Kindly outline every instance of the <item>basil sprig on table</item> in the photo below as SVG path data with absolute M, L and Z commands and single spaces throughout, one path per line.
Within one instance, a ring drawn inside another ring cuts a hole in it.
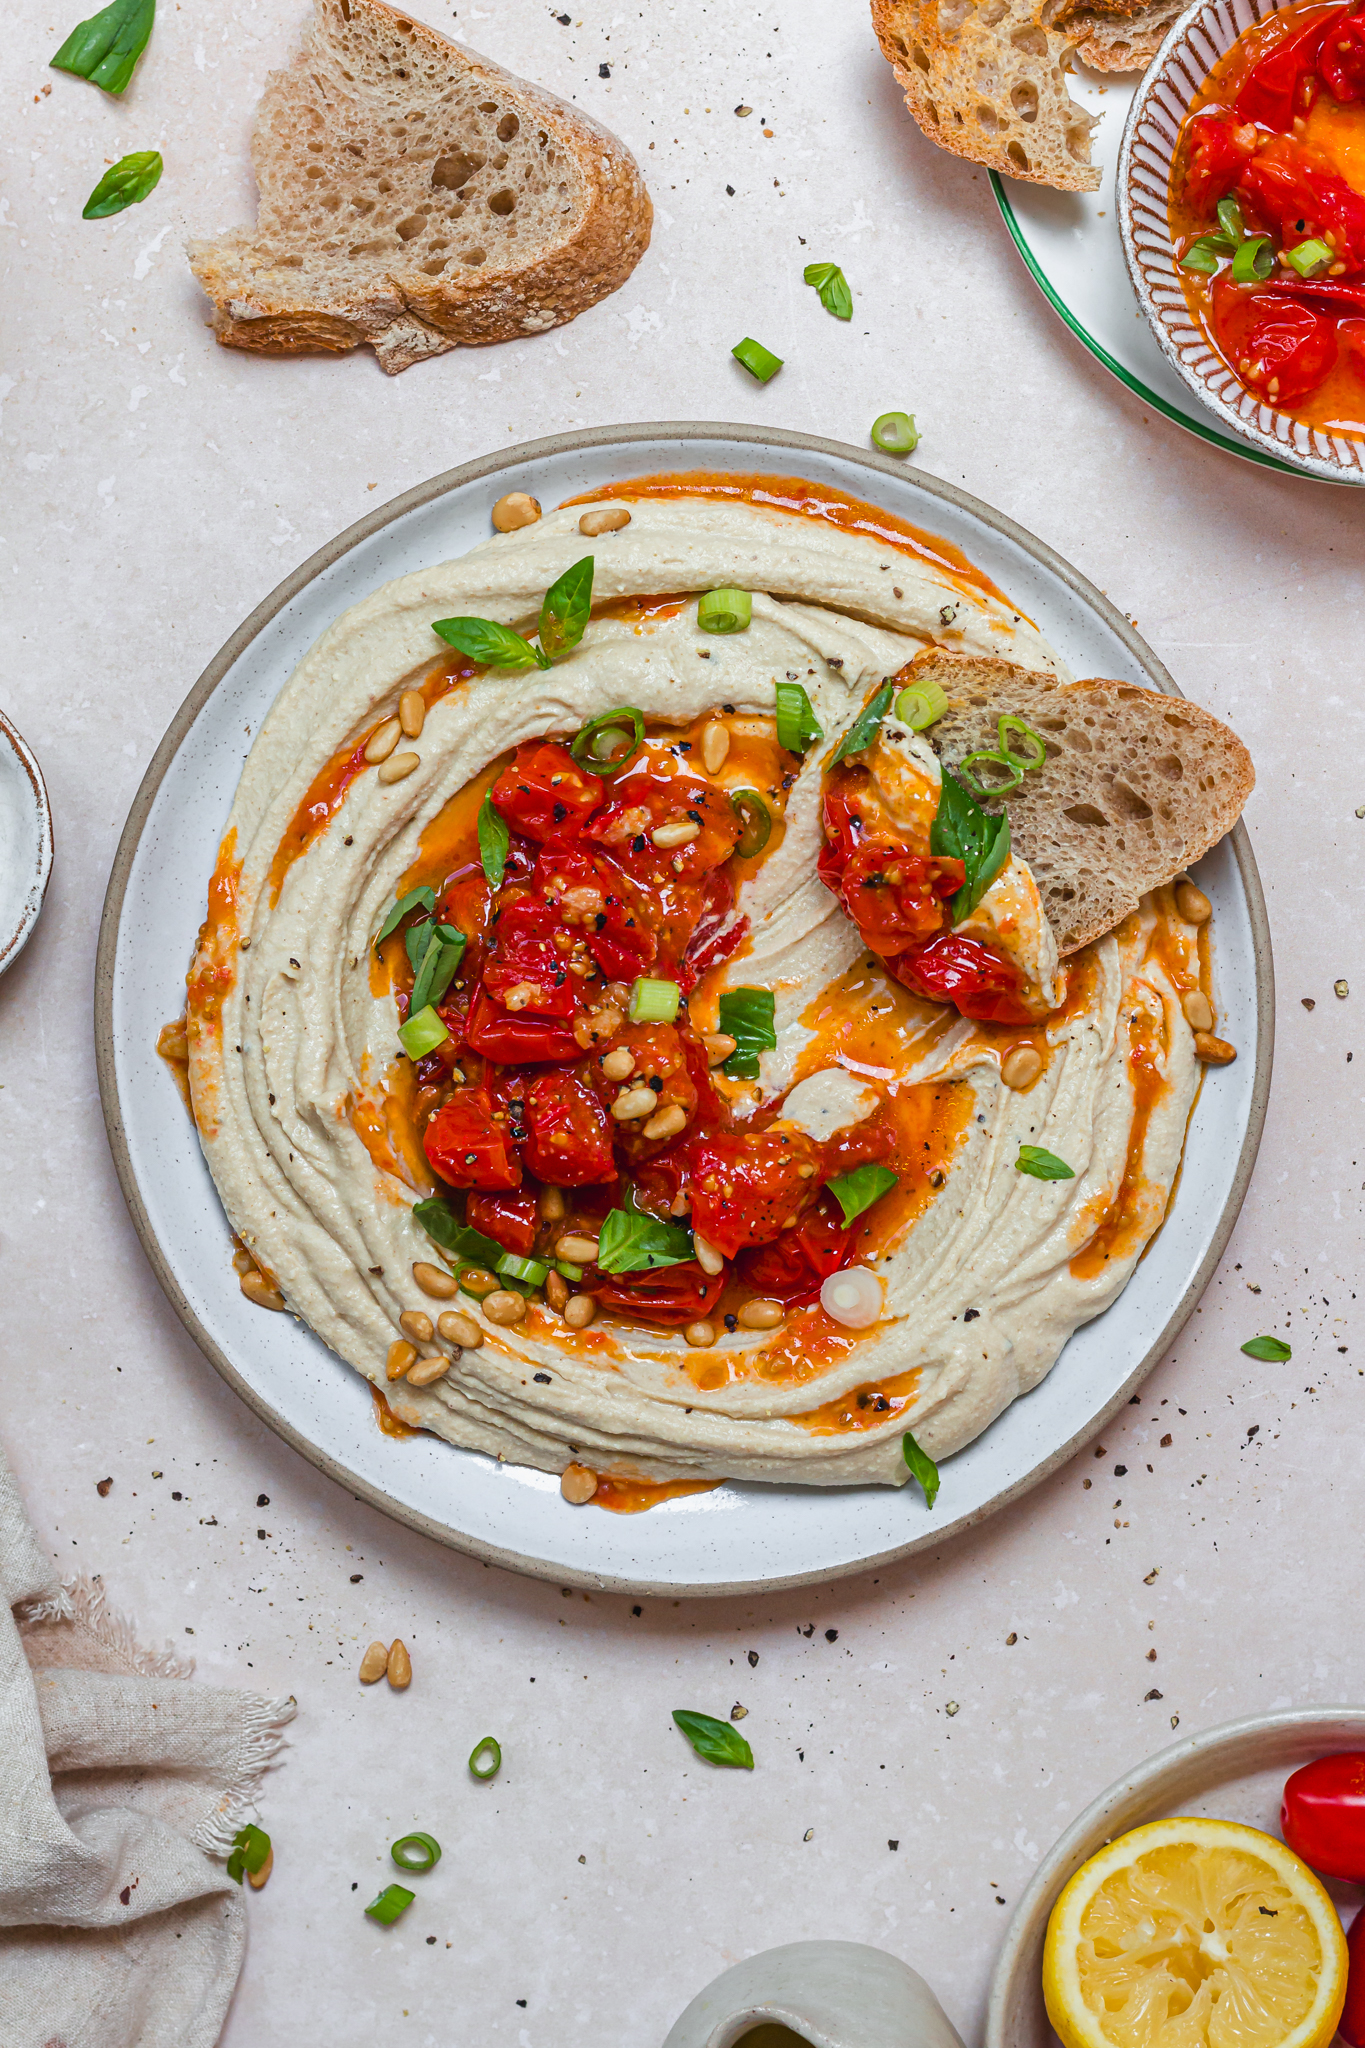
M 1021 1144 L 1015 1166 L 1018 1172 L 1037 1179 L 1047 1181 L 1059 1181 L 1075 1177 L 1075 1171 L 1057 1156 L 1044 1148 Z
M 891 1188 L 896 1185 L 899 1177 L 894 1171 L 882 1165 L 866 1164 L 841 1177 L 827 1181 L 825 1185 L 841 1206 L 846 1226 L 850 1224 Z
M 757 1079 L 760 1072 L 759 1053 L 776 1048 L 775 1017 L 775 997 L 771 990 L 747 987 L 727 991 L 720 996 L 718 1010 L 718 1031 L 736 1039 L 735 1049 L 724 1062 L 723 1071 L 731 1077 Z
M 804 282 L 816 290 L 825 309 L 840 319 L 848 320 L 852 317 L 853 305 L 851 292 L 841 267 L 831 262 L 815 262 L 805 266 L 803 273 Z
M 964 886 L 953 897 L 951 911 L 954 924 L 961 923 L 973 911 L 1010 857 L 1010 832 L 1007 814 L 991 815 L 981 808 L 945 768 L 942 774 L 939 805 L 930 833 L 930 851 L 935 856 L 962 860 L 965 872 Z
M 940 1477 L 937 1466 L 917 1444 L 912 1434 L 907 1431 L 902 1440 L 902 1448 L 904 1460 L 912 1475 L 922 1487 L 928 1508 L 933 1508 L 940 1486 Z
M 244 1874 L 253 1877 L 259 1875 L 271 1853 L 271 1837 L 253 1824 L 247 1824 L 234 1835 L 231 1851 L 227 1861 L 226 1874 L 240 1886 Z
M 1268 1335 L 1262 1335 L 1249 1340 L 1240 1347 L 1242 1353 L 1260 1361 L 1282 1363 L 1292 1358 L 1292 1348 L 1282 1340 Z
M 109 217 L 147 198 L 159 182 L 164 168 L 161 153 L 154 150 L 130 153 L 106 170 L 82 210 L 82 219 L 97 219 Z
M 456 617 L 433 622 L 433 632 L 462 653 L 489 667 L 508 670 L 547 669 L 580 643 L 590 612 L 595 558 L 589 555 L 571 566 L 547 591 L 542 602 L 538 628 L 538 646 L 498 622 L 472 617 Z
M 155 0 L 113 0 L 113 4 L 80 24 L 70 34 L 50 62 L 50 66 L 91 81 L 111 95 L 120 95 L 130 82 L 139 59 L 149 41 L 155 13 Z
M 510 832 L 507 824 L 494 805 L 491 790 L 486 792 L 477 817 L 477 833 L 482 867 L 490 888 L 496 890 L 502 886 L 510 843 Z
M 895 684 L 888 679 L 881 686 L 859 715 L 841 741 L 833 756 L 833 765 L 870 746 L 891 706 L 895 691 Z
M 695 1752 L 705 1760 L 719 1766 L 753 1769 L 754 1761 L 750 1745 L 729 1722 L 692 1710 L 674 1710 L 672 1718 L 687 1738 Z
M 446 1198 L 434 1195 L 413 1205 L 412 1213 L 415 1220 L 436 1243 L 456 1260 L 492 1270 L 503 1255 L 503 1246 L 462 1221 Z
M 635 1206 L 632 1191 L 629 1209 L 614 1209 L 608 1213 L 598 1234 L 597 1266 L 602 1271 L 613 1273 L 652 1270 L 684 1263 L 695 1257 L 692 1236 L 688 1229 L 647 1216 Z

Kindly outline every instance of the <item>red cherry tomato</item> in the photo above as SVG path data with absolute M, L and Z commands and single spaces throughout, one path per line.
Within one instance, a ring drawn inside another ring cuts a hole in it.
M 514 1189 L 522 1180 L 522 1167 L 514 1152 L 506 1123 L 494 1119 L 491 1103 L 479 1089 L 461 1089 L 436 1111 L 428 1123 L 423 1139 L 426 1155 L 434 1170 L 451 1186 L 478 1189 Z
M 496 1241 L 505 1251 L 526 1258 L 533 1251 L 537 1228 L 537 1199 L 531 1194 L 470 1193 L 466 1205 L 466 1220 L 469 1225 Z
M 584 1286 L 597 1298 L 600 1306 L 665 1327 L 677 1327 L 697 1319 L 714 1307 L 725 1286 L 725 1273 L 709 1277 L 696 1262 L 688 1261 L 676 1266 L 635 1273 L 603 1274 L 593 1267 L 585 1278 Z
M 521 1106 L 525 1132 L 521 1149 L 526 1165 L 550 1186 L 573 1187 L 616 1181 L 619 1172 L 613 1156 L 610 1122 L 594 1093 L 572 1074 L 561 1071 L 541 1072 L 526 1089 Z
M 483 969 L 483 988 L 515 1013 L 566 1020 L 574 1015 L 579 1006 L 580 979 L 567 971 L 573 940 L 558 910 L 530 895 L 516 896 L 495 917 L 492 934 L 495 950 Z
M 571 1031 L 558 1024 L 522 1014 L 513 1014 L 492 1000 L 481 987 L 474 997 L 463 1033 L 465 1043 L 492 1061 L 510 1064 L 576 1059 L 581 1053 Z
M 1319 50 L 1329 23 L 1321 20 L 1281 41 L 1254 65 L 1238 93 L 1234 108 L 1241 120 L 1277 130 L 1289 130 L 1295 115 L 1307 115 L 1319 91 L 1317 72 Z
M 1296 296 L 1239 287 L 1225 274 L 1215 281 L 1211 296 L 1213 328 L 1219 349 L 1248 389 L 1279 405 L 1291 405 L 1316 389 L 1327 377 L 1337 358 L 1337 340 L 1333 321 Z M 1273 381 L 1277 384 L 1272 398 L 1269 388 Z
M 1184 194 L 1188 205 L 1199 214 L 1211 213 L 1233 188 L 1261 138 L 1249 123 L 1232 121 L 1222 113 L 1204 113 L 1191 118 L 1185 129 Z
M 1030 1014 L 1019 999 L 1020 976 L 1009 962 L 976 939 L 948 933 L 917 952 L 904 954 L 892 963 L 892 971 L 905 986 L 930 1001 L 954 1004 L 962 1015 L 975 1020 L 1010 1023 L 1030 1022 Z
M 894 958 L 942 930 L 948 920 L 943 905 L 963 884 L 963 867 L 959 861 L 930 859 L 914 854 L 906 845 L 867 840 L 842 859 L 835 845 L 826 844 L 816 865 L 821 880 L 837 894 L 871 950 L 884 959 Z
M 685 772 L 667 776 L 655 775 L 647 759 L 614 778 L 611 800 L 590 825 L 588 836 L 604 845 L 629 873 L 656 889 L 679 879 L 692 883 L 730 858 L 743 825 L 724 791 Z M 700 828 L 696 837 L 682 846 L 657 848 L 652 835 L 660 826 L 693 822 Z
M 844 1223 L 843 1213 L 835 1198 L 824 1191 L 818 1203 L 796 1227 L 784 1231 L 771 1243 L 744 1255 L 740 1276 L 757 1294 L 782 1300 L 789 1307 L 816 1300 L 824 1279 L 853 1260 L 853 1227 Z
M 512 828 L 537 841 L 575 838 L 604 797 L 603 780 L 580 768 L 567 748 L 554 742 L 530 742 L 518 747 L 514 763 L 500 774 L 492 786 L 492 803 Z
M 1359 99 L 1365 88 L 1365 24 L 1357 15 L 1349 14 L 1328 24 L 1319 50 L 1318 73 L 1331 94 L 1339 103 L 1349 104 Z
M 1280 1826 L 1286 1843 L 1320 1875 L 1365 1884 L 1365 1753 L 1343 1753 L 1319 1758 L 1292 1774 L 1284 1786 Z
M 820 1189 L 820 1149 L 802 1132 L 728 1132 L 695 1141 L 689 1149 L 689 1174 L 693 1227 L 728 1258 L 747 1248 L 770 1243 L 811 1207 Z
M 1353 1919 L 1347 1934 L 1348 1966 L 1347 1994 L 1338 2029 L 1340 2037 L 1352 2048 L 1365 2048 L 1365 1907 Z
M 1264 139 L 1238 179 L 1237 192 L 1245 209 L 1276 230 L 1287 248 L 1307 239 L 1330 237 L 1337 259 L 1356 271 L 1365 263 L 1365 200 L 1339 175 L 1322 153 L 1283 133 Z

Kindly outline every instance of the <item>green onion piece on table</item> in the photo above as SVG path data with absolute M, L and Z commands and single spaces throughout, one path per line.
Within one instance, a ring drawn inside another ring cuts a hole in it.
M 883 413 L 874 422 L 871 429 L 871 438 L 874 444 L 885 453 L 900 456 L 911 454 L 917 448 L 920 438 L 913 416 L 901 411 Z
M 740 821 L 741 831 L 734 850 L 740 858 L 754 858 L 765 849 L 771 837 L 772 821 L 768 806 L 758 791 L 750 788 L 740 788 L 729 791 L 731 807 Z
M 271 1839 L 264 1831 L 249 1823 L 235 1834 L 227 1863 L 227 1875 L 240 1885 L 244 1875 L 255 1876 L 262 1870 L 271 1852 Z
M 492 1736 L 485 1736 L 475 1747 L 468 1758 L 468 1768 L 472 1776 L 481 1781 L 487 1781 L 496 1776 L 501 1765 L 502 1755 L 499 1743 Z
M 1024 772 L 1032 772 L 1044 765 L 1046 758 L 1046 745 L 1041 736 L 1017 717 L 1007 714 L 998 719 L 999 753 L 1001 758 L 1016 765 Z M 1027 753 L 1020 751 L 1012 742 L 1012 734 L 1023 735 L 1028 749 Z
M 155 0 L 113 0 L 113 4 L 77 26 L 50 61 L 50 66 L 89 80 L 113 96 L 121 94 L 130 82 L 139 59 L 149 40 L 154 20 Z
M 959 781 L 945 770 L 942 775 L 939 805 L 930 833 L 930 851 L 934 856 L 962 859 L 965 873 L 964 885 L 952 899 L 951 913 L 954 924 L 960 924 L 976 907 L 1011 855 L 1008 814 L 991 815 L 980 808 Z
M 757 1079 L 760 1072 L 759 1056 L 762 1051 L 776 1049 L 775 1016 L 775 996 L 771 990 L 747 987 L 725 991 L 718 1000 L 718 1031 L 735 1038 L 736 1048 L 724 1061 L 724 1072 L 731 1077 Z
M 850 1224 L 884 1194 L 897 1184 L 898 1175 L 886 1166 L 867 1164 L 824 1184 L 842 1207 L 845 1225 Z
M 451 1035 L 434 1007 L 428 1005 L 411 1016 L 399 1027 L 398 1036 L 408 1057 L 414 1061 L 420 1060 L 446 1041 Z
M 405 1887 L 397 1884 L 389 1884 L 365 1910 L 367 1916 L 384 1925 L 392 1925 L 413 1902 L 415 1894 Z
M 692 1710 L 674 1710 L 672 1717 L 698 1755 L 707 1761 L 719 1766 L 753 1769 L 754 1761 L 750 1745 L 729 1722 Z
M 571 755 L 581 767 L 601 777 L 613 776 L 626 766 L 638 751 L 645 737 L 644 715 L 633 707 L 623 707 L 595 717 L 581 728 L 570 744 Z
M 789 752 L 804 754 L 812 744 L 824 737 L 824 730 L 816 717 L 808 695 L 802 685 L 784 682 L 776 684 L 776 726 L 779 745 Z
M 699 627 L 705 631 L 718 634 L 729 634 L 745 630 L 750 626 L 752 615 L 752 595 L 746 590 L 729 587 L 723 587 L 708 591 L 699 598 L 697 620 Z
M 495 1271 L 504 1277 L 520 1281 L 530 1287 L 541 1287 L 548 1276 L 549 1266 L 543 1262 L 509 1253 L 503 1253 L 496 1262 Z
M 502 885 L 510 842 L 509 828 L 494 805 L 490 788 L 485 794 L 477 818 L 477 834 L 483 871 L 490 888 L 496 890 Z
M 677 1017 L 681 1000 L 681 988 L 675 981 L 639 977 L 632 986 L 628 1014 L 632 1023 L 672 1023 Z
M 1278 1363 L 1287 1362 L 1292 1356 L 1291 1347 L 1281 1340 L 1272 1336 L 1264 1335 L 1251 1339 L 1239 1348 L 1244 1354 L 1261 1361 Z
M 837 764 L 852 754 L 860 752 L 872 743 L 892 703 L 895 692 L 895 685 L 887 679 L 865 706 L 841 740 L 833 756 L 833 764 Z
M 403 1870 L 420 1874 L 430 1871 L 441 1859 L 442 1851 L 439 1843 L 429 1833 L 415 1832 L 393 1842 L 390 1852 L 392 1861 Z
M 469 658 L 490 668 L 514 671 L 550 666 L 548 658 L 520 635 L 500 623 L 471 617 L 454 617 L 433 622 L 432 631 Z
M 731 353 L 758 381 L 766 383 L 782 368 L 783 361 L 754 339 L 746 337 L 732 349 Z
M 946 693 L 937 682 L 928 681 L 906 686 L 895 699 L 894 716 L 914 731 L 922 731 L 938 721 L 947 711 L 949 703 Z
M 393 932 L 407 915 L 415 909 L 421 907 L 431 916 L 435 912 L 435 891 L 429 886 L 424 885 L 408 892 L 396 901 L 386 916 L 373 943 L 377 948 Z
M 688 1262 L 694 1255 L 691 1233 L 684 1227 L 648 1216 L 633 1209 L 611 1209 L 599 1228 L 597 1266 L 600 1271 L 612 1273 L 655 1270 Z
M 1314 238 L 1303 242 L 1296 246 L 1283 252 L 1287 261 L 1300 276 L 1306 279 L 1323 275 L 1336 259 L 1333 249 L 1323 240 Z
M 1021 1144 L 1015 1166 L 1018 1172 L 1043 1181 L 1058 1181 L 1075 1178 L 1075 1171 L 1057 1156 L 1044 1148 Z
M 928 1508 L 933 1508 L 940 1486 L 940 1478 L 937 1466 L 917 1444 L 912 1434 L 907 1431 L 901 1442 L 904 1460 L 912 1475 L 922 1487 Z
M 164 168 L 161 154 L 155 150 L 130 153 L 105 171 L 82 210 L 82 218 L 89 220 L 109 217 L 147 198 L 159 182 Z
M 803 279 L 808 286 L 815 288 L 822 304 L 827 311 L 843 320 L 851 320 L 853 308 L 851 292 L 841 268 L 832 262 L 816 262 L 804 266 Z
M 444 1196 L 432 1196 L 417 1202 L 412 1209 L 413 1218 L 425 1232 L 456 1261 L 491 1269 L 502 1255 L 502 1247 L 495 1241 L 462 1221 Z
M 1236 250 L 1231 267 L 1233 282 L 1248 283 L 1269 278 L 1275 267 L 1275 255 L 1268 236 L 1255 236 L 1242 241 Z

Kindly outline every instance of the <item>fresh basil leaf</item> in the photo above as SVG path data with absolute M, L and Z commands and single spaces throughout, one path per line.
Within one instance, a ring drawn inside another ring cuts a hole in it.
M 493 1270 L 504 1254 L 504 1247 L 461 1220 L 446 1198 L 436 1195 L 413 1205 L 412 1216 L 431 1238 L 458 1261 Z
M 387 914 L 373 943 L 377 947 L 395 931 L 404 918 L 413 910 L 419 907 L 434 915 L 435 905 L 435 891 L 428 885 L 423 885 L 408 892 L 396 901 Z
M 548 666 L 548 661 L 541 658 L 535 648 L 519 634 L 496 622 L 471 617 L 457 617 L 433 622 L 432 629 L 437 635 L 473 660 L 491 668 L 517 671 L 536 666 Z
M 940 1477 L 937 1466 L 917 1444 L 912 1434 L 907 1431 L 902 1440 L 902 1448 L 904 1460 L 912 1475 L 921 1484 L 929 1509 L 933 1508 L 940 1486 Z
M 804 268 L 803 277 L 806 284 L 815 288 L 825 309 L 844 321 L 851 319 L 853 308 L 851 293 L 843 272 L 838 265 L 826 262 L 809 264 Z
M 887 1167 L 875 1164 L 866 1164 L 845 1175 L 824 1183 L 842 1207 L 846 1226 L 851 1223 L 897 1183 L 899 1176 Z
M 776 684 L 776 726 L 779 745 L 791 753 L 804 754 L 809 747 L 825 735 L 803 685 L 784 682 Z
M 1018 1172 L 1043 1181 L 1058 1181 L 1075 1178 L 1075 1171 L 1057 1156 L 1044 1148 L 1021 1144 L 1015 1166 Z
M 718 1031 L 735 1038 L 737 1046 L 724 1063 L 724 1072 L 732 1077 L 756 1079 L 760 1074 L 759 1053 L 776 1048 L 775 1017 L 775 997 L 771 990 L 746 987 L 727 991 L 720 996 L 718 1010 Z
M 77 25 L 51 60 L 49 65 L 90 81 L 112 95 L 120 95 L 130 82 L 139 59 L 149 40 L 154 20 L 155 0 L 117 0 L 94 16 Z
M 652 1270 L 684 1263 L 694 1257 L 691 1233 L 682 1227 L 663 1223 L 633 1208 L 629 1210 L 614 1209 L 608 1213 L 598 1234 L 598 1253 L 596 1264 L 601 1271 L 616 1273 Z
M 871 744 L 891 706 L 896 686 L 889 680 L 884 682 L 844 736 L 833 756 L 833 764 L 837 764 L 850 755 L 859 752 Z
M 558 660 L 580 642 L 590 615 L 595 557 L 588 556 L 573 564 L 547 591 L 542 604 L 539 628 L 540 643 L 549 661 Z
M 1242 1353 L 1258 1360 L 1269 1362 L 1287 1362 L 1292 1356 L 1291 1347 L 1281 1340 L 1272 1336 L 1258 1336 L 1240 1346 Z
M 939 805 L 930 833 L 930 850 L 935 856 L 961 859 L 965 869 L 964 886 L 952 899 L 953 924 L 959 924 L 977 907 L 989 886 L 1010 858 L 1010 837 L 1007 813 L 991 814 L 983 810 L 946 769 L 942 773 Z
M 497 890 L 502 884 L 510 842 L 509 827 L 493 804 L 491 789 L 486 792 L 477 817 L 477 834 L 483 871 L 491 889 Z
M 696 1753 L 705 1760 L 719 1766 L 753 1769 L 754 1763 L 750 1745 L 730 1722 L 691 1710 L 674 1710 L 672 1718 L 687 1738 Z
M 82 219 L 105 219 L 146 199 L 158 184 L 164 168 L 161 153 L 154 150 L 130 153 L 106 170 L 83 208 Z
M 429 933 L 418 965 L 415 961 L 415 980 L 409 1003 L 409 1015 L 414 1016 L 426 1006 L 439 1004 L 445 994 L 465 953 L 466 937 L 458 928 L 442 923 L 418 926 L 415 931 Z M 408 935 L 410 959 L 412 955 L 412 932 Z

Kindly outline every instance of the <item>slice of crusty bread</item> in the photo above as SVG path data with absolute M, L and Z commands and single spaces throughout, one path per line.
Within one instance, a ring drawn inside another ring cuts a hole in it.
M 259 199 L 258 226 L 189 245 L 190 265 L 214 304 L 214 327 L 221 343 L 262 352 L 341 351 L 367 343 L 390 374 L 452 347 L 523 337 L 566 322 L 624 282 L 648 245 L 653 210 L 637 167 L 622 143 L 586 115 L 376 0 L 315 0 L 315 16 L 289 69 L 268 75 L 251 142 Z
M 1058 17 L 1058 25 L 1075 39 L 1076 55 L 1091 68 L 1103 71 L 1144 71 L 1152 62 L 1171 25 L 1183 10 L 1182 0 L 1156 0 L 1156 4 L 1133 4 L 1133 0 L 1124 0 L 1117 6 L 1106 5 L 1103 0 L 1083 0 Z
M 931 141 L 1005 175 L 1068 190 L 1097 191 L 1101 170 L 1089 161 L 1093 117 L 1069 97 L 1065 82 L 1075 36 L 1055 26 L 1056 0 L 885 0 L 872 0 L 872 23 L 913 116 Z
M 1062 953 L 1070 953 L 1116 926 L 1149 890 L 1169 881 L 1210 849 L 1235 824 L 1256 780 L 1249 754 L 1235 734 L 1210 713 L 1187 700 L 1116 681 L 1092 680 L 1072 684 L 995 659 L 950 654 L 933 649 L 914 660 L 913 679 L 937 681 L 949 697 L 949 710 L 926 734 L 949 770 L 974 748 L 997 748 L 999 716 L 1012 713 L 1043 738 L 1048 759 L 1005 799 L 1014 850 L 1030 865 Z

